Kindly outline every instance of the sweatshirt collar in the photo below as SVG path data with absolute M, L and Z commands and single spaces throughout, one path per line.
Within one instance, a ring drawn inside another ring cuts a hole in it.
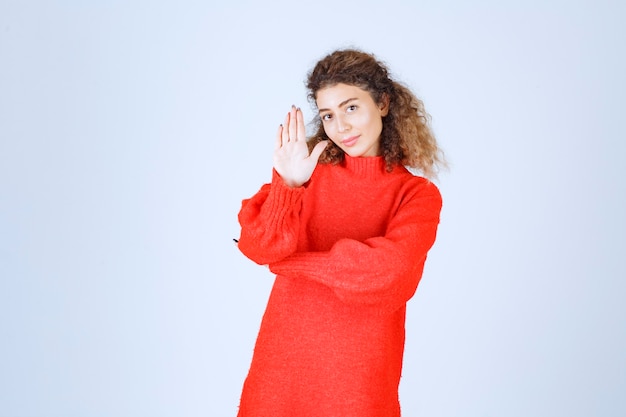
M 375 177 L 380 175 L 386 173 L 386 165 L 383 156 L 369 157 L 351 157 L 345 153 L 343 164 L 345 168 L 354 173 L 360 175 L 367 177 Z

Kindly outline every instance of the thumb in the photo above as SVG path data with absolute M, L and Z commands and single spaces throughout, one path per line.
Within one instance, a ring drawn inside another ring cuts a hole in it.
M 316 161 L 319 160 L 320 157 L 322 153 L 326 147 L 328 143 L 328 140 L 323 140 L 316 144 L 311 153 L 309 157 Z

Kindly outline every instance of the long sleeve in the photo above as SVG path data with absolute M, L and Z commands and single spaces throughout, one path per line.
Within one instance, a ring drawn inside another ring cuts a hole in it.
M 242 253 L 258 264 L 266 264 L 280 260 L 295 252 L 297 245 L 300 209 L 301 210 L 304 187 L 291 188 L 284 184 L 279 175 L 273 170 L 271 183 L 263 185 L 259 191 L 252 197 L 243 201 L 238 217 L 241 228 L 241 232 L 238 246 Z
M 434 243 L 436 235 L 442 203 L 441 196 L 436 186 L 431 183 L 427 183 L 408 196 L 389 222 L 384 236 L 370 238 L 363 241 L 348 239 L 338 240 L 328 252 L 303 252 L 295 253 L 280 261 L 270 264 L 270 270 L 279 275 L 316 281 L 330 287 L 341 300 L 347 303 L 354 303 L 374 306 L 386 311 L 394 311 L 408 301 L 414 293 L 421 277 L 427 253 Z

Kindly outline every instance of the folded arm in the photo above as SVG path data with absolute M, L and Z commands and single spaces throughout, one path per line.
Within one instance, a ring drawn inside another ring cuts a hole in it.
M 394 311 L 403 305 L 413 296 L 421 277 L 427 253 L 434 243 L 438 226 L 441 207 L 441 196 L 434 184 L 429 184 L 406 199 L 390 222 L 384 236 L 374 237 L 361 242 L 353 239 L 342 239 L 336 242 L 330 250 L 325 252 L 304 252 L 294 253 L 282 260 L 270 263 L 270 270 L 277 274 L 303 279 L 309 279 L 323 284 L 331 288 L 341 300 L 347 303 L 355 303 L 376 306 L 388 311 Z

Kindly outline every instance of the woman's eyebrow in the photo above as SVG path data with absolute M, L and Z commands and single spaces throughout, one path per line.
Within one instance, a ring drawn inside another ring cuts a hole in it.
M 338 105 L 338 107 L 342 107 L 350 102 L 350 101 L 357 100 L 356 96 L 355 98 L 350 98 L 345 100 Z M 326 111 L 331 111 L 328 109 L 324 108 L 317 111 L 320 113 Z

